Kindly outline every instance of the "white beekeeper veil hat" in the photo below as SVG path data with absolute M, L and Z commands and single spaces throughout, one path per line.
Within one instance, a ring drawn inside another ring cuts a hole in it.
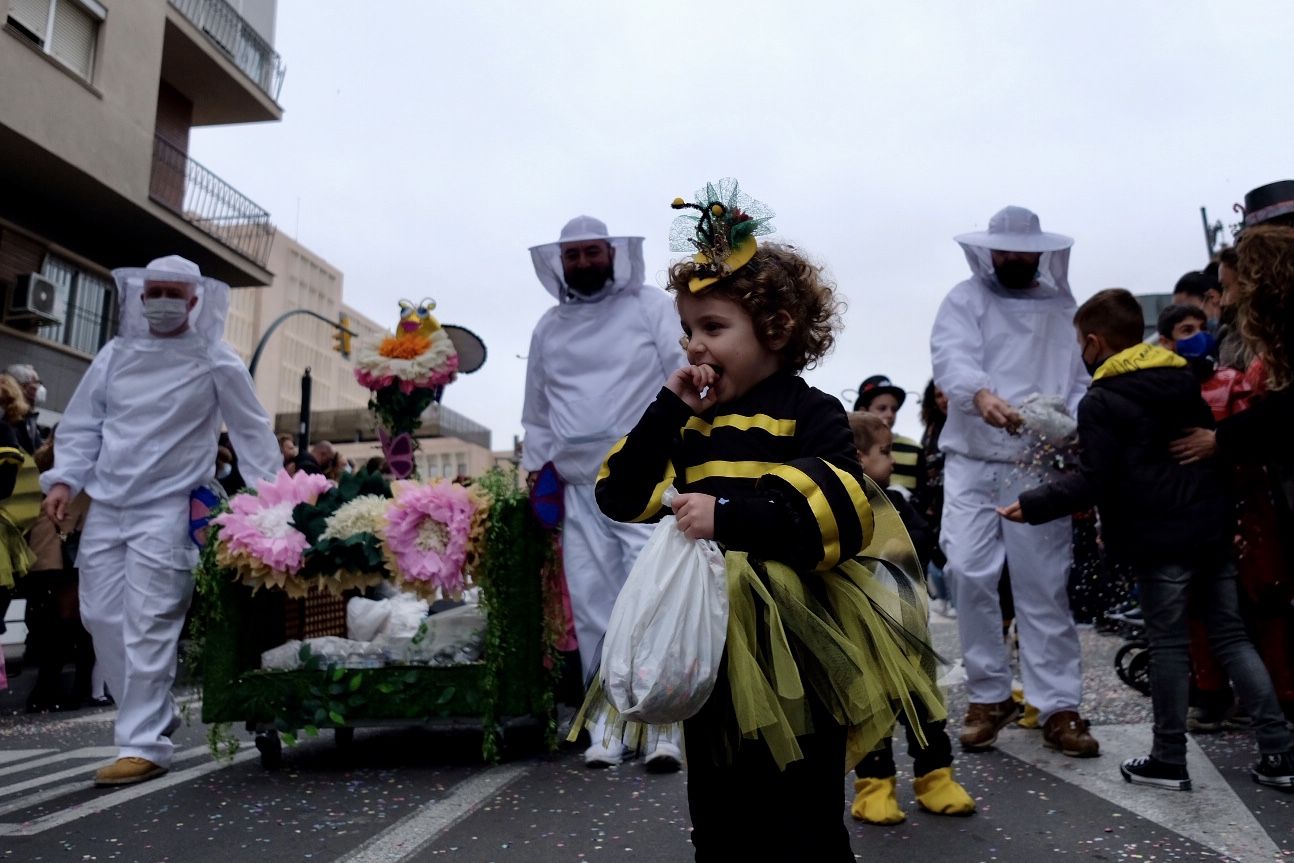
M 642 250 L 643 238 L 635 236 L 610 236 L 604 221 L 583 214 L 570 220 L 563 228 L 557 241 L 531 247 L 530 251 L 537 276 L 546 289 L 562 303 L 597 301 L 628 286 L 644 284 L 645 270 Z M 568 244 L 592 241 L 606 241 L 613 253 L 612 275 L 605 287 L 594 295 L 584 296 L 573 291 L 567 286 L 562 258 L 562 248 Z
M 229 286 L 224 282 L 203 276 L 197 264 L 177 255 L 172 255 L 152 260 L 145 268 L 121 268 L 111 271 L 118 288 L 119 316 L 119 335 L 126 338 L 141 338 L 150 336 L 149 325 L 143 314 L 142 295 L 146 282 L 178 282 L 193 284 L 198 302 L 189 314 L 190 327 L 203 338 L 212 343 L 222 340 L 229 303 Z
M 988 230 L 962 234 L 955 237 L 955 241 L 964 246 L 973 246 L 992 250 L 1029 253 L 1044 253 L 1067 249 L 1073 245 L 1073 239 L 1064 235 L 1041 231 L 1039 216 L 1026 208 L 1015 206 L 1007 206 L 993 215 L 989 222 Z
M 1057 290 L 1066 295 L 1071 295 L 1067 274 L 1070 249 L 1074 242 L 1070 236 L 1042 231 L 1038 216 L 1030 210 L 1020 206 L 1006 206 L 991 217 L 987 230 L 956 235 L 954 239 L 962 248 L 973 273 L 996 283 L 990 252 L 997 251 L 1042 254 L 1039 264 L 1039 281 L 1043 295 Z

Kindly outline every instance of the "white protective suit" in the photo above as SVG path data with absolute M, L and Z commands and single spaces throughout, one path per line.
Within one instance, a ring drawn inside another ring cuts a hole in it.
M 93 500 L 82 534 L 78 557 L 81 613 L 118 709 L 114 736 L 122 757 L 140 757 L 169 768 L 173 750 L 169 737 L 180 722 L 170 691 L 176 674 L 178 640 L 192 592 L 198 549 L 189 535 L 189 494 L 214 476 L 218 435 L 225 422 L 247 481 L 272 478 L 282 465 L 269 417 L 258 402 L 246 366 L 222 338 L 229 297 L 227 284 L 201 277 L 197 265 L 173 255 L 153 262 L 145 269 L 115 270 L 120 310 L 120 333 L 100 351 L 75 391 L 57 431 L 54 467 L 40 477 L 45 490 L 64 483 L 74 495 L 83 488 Z M 190 329 L 173 338 L 150 335 L 141 300 L 145 280 L 194 283 L 199 303 L 189 314 Z
M 551 460 L 566 484 L 563 560 L 583 669 L 586 678 L 600 661 L 600 645 L 616 598 L 654 525 L 620 524 L 602 514 L 594 498 L 594 482 L 608 450 L 635 425 L 671 373 L 688 362 L 680 346 L 681 328 L 673 299 L 661 289 L 645 284 L 641 237 L 608 237 L 604 223 L 583 215 L 566 224 L 559 241 L 530 249 L 538 278 L 560 303 L 543 314 L 531 335 L 522 421 L 525 434 L 522 468 L 533 472 Z M 614 277 L 599 294 L 585 299 L 566 288 L 560 254 L 562 243 L 590 239 L 607 239 L 614 251 Z
M 999 517 L 994 508 L 1014 502 L 1021 491 L 1039 484 L 1037 467 L 1026 469 L 1031 441 L 986 424 L 973 403 L 976 392 L 986 388 L 1017 407 L 1031 393 L 1060 397 L 1073 415 L 1088 384 L 1072 322 L 1076 306 L 1067 280 L 1070 238 L 1041 232 L 1035 215 L 1021 208 L 1009 207 L 994 216 L 988 231 L 958 237 L 974 276 L 952 288 L 940 307 L 930 337 L 934 380 L 948 397 L 948 418 L 939 441 L 945 454 L 945 498 L 940 543 L 948 559 L 947 573 L 955 579 L 959 627 L 965 661 L 969 702 L 1000 703 L 1012 694 L 1009 653 L 1002 636 L 998 586 L 1004 563 L 1008 563 L 1014 598 L 1023 682 L 1028 701 L 1040 709 L 1042 721 L 1058 710 L 1077 710 L 1081 699 L 1080 646 L 1067 599 L 1067 584 L 1072 556 L 1071 521 L 1064 518 L 1039 527 L 1012 523 Z M 1010 291 L 995 277 L 989 249 L 1042 253 L 1037 280 L 1030 289 Z

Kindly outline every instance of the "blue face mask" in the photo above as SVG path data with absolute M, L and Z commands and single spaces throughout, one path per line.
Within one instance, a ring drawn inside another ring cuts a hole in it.
M 1204 329 L 1189 338 L 1176 341 L 1175 346 L 1176 353 L 1187 359 L 1192 359 L 1204 357 L 1216 357 L 1217 349 L 1217 341 L 1213 334 Z

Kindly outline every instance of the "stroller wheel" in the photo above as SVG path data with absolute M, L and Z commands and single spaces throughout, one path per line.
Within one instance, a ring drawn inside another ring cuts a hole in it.
M 1114 662 L 1118 676 L 1126 684 L 1144 695 L 1150 695 L 1150 681 L 1149 676 L 1150 654 L 1148 643 L 1142 640 L 1125 643 L 1116 654 Z

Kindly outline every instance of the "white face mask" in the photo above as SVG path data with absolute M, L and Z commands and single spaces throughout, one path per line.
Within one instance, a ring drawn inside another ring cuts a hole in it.
M 150 329 L 155 333 L 169 334 L 174 332 L 184 325 L 188 318 L 189 308 L 188 299 L 159 297 L 144 299 L 143 304 L 143 313 L 150 325 Z
M 222 479 L 228 478 L 232 473 L 232 465 L 228 463 L 221 463 L 217 470 L 217 478 Z
M 47 388 L 41 383 L 36 390 L 33 399 L 33 407 L 37 407 L 42 405 L 45 403 L 47 396 Z

